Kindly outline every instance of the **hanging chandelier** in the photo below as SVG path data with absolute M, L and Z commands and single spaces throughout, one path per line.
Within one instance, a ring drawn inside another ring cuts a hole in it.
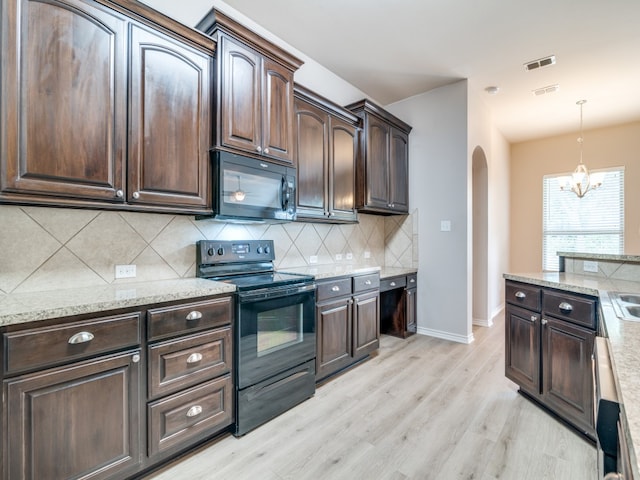
M 586 166 L 583 162 L 583 145 L 584 141 L 583 132 L 583 105 L 588 101 L 584 100 L 580 100 L 575 103 L 580 106 L 580 135 L 577 140 L 580 146 L 580 158 L 579 163 L 571 176 L 559 177 L 560 185 L 560 189 L 564 191 L 572 191 L 580 198 L 590 191 L 599 187 L 602 183 L 602 174 L 590 174 Z

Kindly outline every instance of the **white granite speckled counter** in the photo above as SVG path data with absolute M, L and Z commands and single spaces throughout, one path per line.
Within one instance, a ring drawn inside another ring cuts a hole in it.
M 171 301 L 175 301 L 227 293 L 235 291 L 235 286 L 220 282 L 197 278 L 180 279 L 150 282 L 130 283 L 81 288 L 0 295 L 0 327 L 10 325 L 68 316 Z
M 383 279 L 398 276 L 413 274 L 417 274 L 417 268 L 411 268 L 389 267 L 382 267 L 380 273 L 380 278 Z
M 284 268 L 277 269 L 281 272 L 290 273 L 301 274 L 313 276 L 317 280 L 331 278 L 379 272 L 382 269 L 378 266 L 360 265 L 347 265 L 332 264 L 328 265 L 317 265 L 304 267 Z
M 618 389 L 622 399 L 621 411 L 626 419 L 625 431 L 628 445 L 632 446 L 630 454 L 635 478 L 640 478 L 640 468 L 637 455 L 640 450 L 640 322 L 619 319 L 612 306 L 609 292 L 640 293 L 640 282 L 636 282 L 591 276 L 565 273 L 527 273 L 523 274 L 504 274 L 505 279 L 595 296 L 599 296 L 604 330 L 610 341 L 612 358 Z M 602 258 L 596 255 L 590 258 Z

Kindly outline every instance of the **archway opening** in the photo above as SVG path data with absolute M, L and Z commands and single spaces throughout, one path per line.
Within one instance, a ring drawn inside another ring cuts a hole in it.
M 473 297 L 472 316 L 474 325 L 491 326 L 492 322 L 488 309 L 488 215 L 488 168 L 486 156 L 482 148 L 478 145 L 474 150 L 472 156 L 472 174 L 473 248 L 472 252 L 473 258 L 472 266 L 473 270 L 472 282 Z

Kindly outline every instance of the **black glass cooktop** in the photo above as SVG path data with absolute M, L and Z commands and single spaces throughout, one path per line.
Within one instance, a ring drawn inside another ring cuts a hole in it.
M 306 282 L 312 282 L 314 278 L 312 276 L 274 272 L 266 272 L 266 273 L 242 275 L 227 277 L 214 277 L 210 279 L 214 280 L 234 284 L 238 291 L 244 291 L 262 288 L 268 288 L 288 285 Z

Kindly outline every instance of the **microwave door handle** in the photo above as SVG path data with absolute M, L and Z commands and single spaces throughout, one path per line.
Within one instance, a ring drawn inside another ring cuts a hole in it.
M 282 176 L 281 185 L 281 203 L 282 211 L 287 211 L 289 205 L 290 197 L 290 191 L 288 187 L 288 183 L 285 175 Z

